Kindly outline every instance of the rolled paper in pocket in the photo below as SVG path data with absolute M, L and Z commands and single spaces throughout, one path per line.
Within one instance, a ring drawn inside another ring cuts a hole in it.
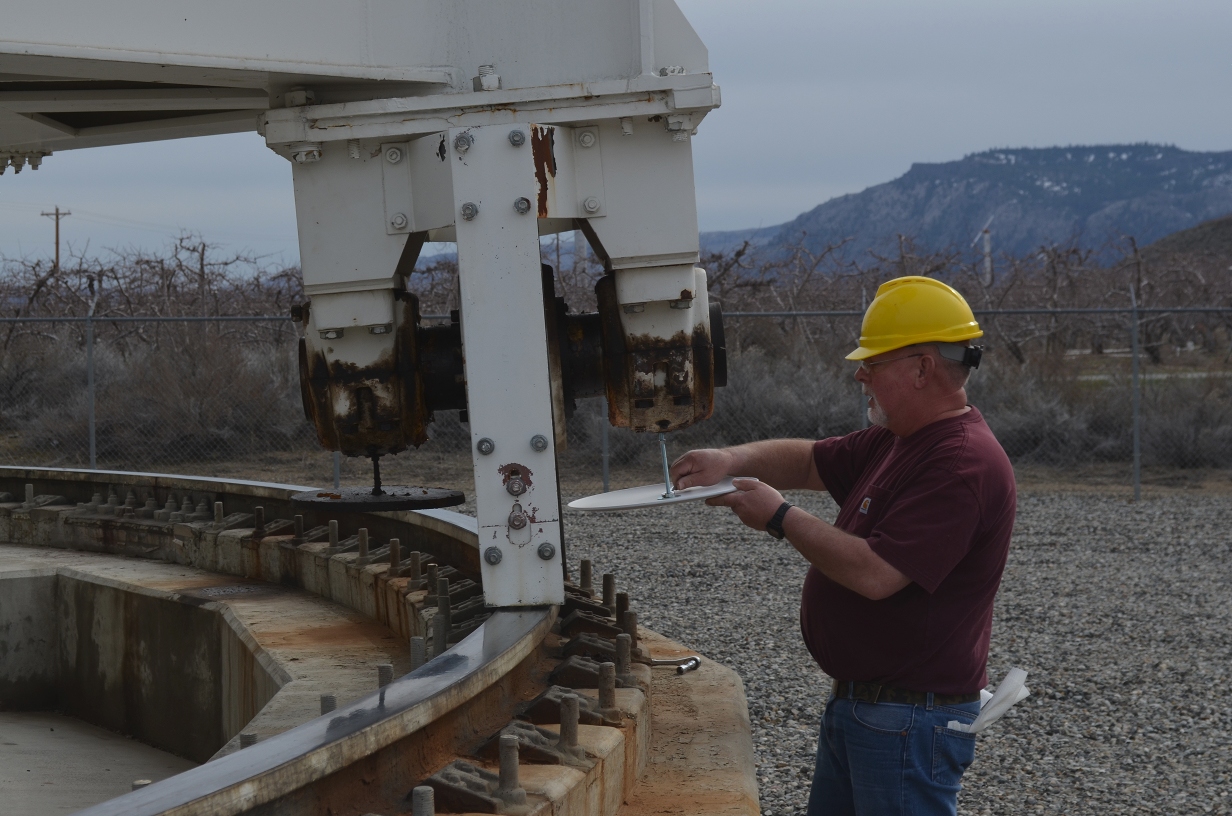
M 1012 668 L 995 691 L 990 699 L 983 703 L 980 713 L 970 725 L 954 720 L 948 721 L 947 728 L 960 732 L 977 733 L 999 719 L 1014 705 L 1030 695 L 1029 689 L 1025 686 L 1027 672 L 1019 668 Z

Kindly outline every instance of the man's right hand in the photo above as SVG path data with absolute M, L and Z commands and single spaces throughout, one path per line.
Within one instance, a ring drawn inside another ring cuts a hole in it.
M 727 449 L 702 449 L 688 452 L 676 460 L 670 467 L 670 474 L 675 490 L 698 486 L 707 486 L 715 484 L 730 474 L 735 463 L 735 456 Z

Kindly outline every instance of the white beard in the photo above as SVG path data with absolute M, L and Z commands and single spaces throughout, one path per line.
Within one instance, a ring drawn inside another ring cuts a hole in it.
M 872 395 L 865 393 L 865 397 L 871 397 L 871 403 L 867 409 L 867 416 L 870 423 L 877 426 L 884 427 L 888 427 L 889 419 L 880 405 Z

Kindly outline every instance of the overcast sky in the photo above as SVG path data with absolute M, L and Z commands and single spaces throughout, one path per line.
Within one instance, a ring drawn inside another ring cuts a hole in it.
M 698 204 L 703 231 L 779 224 L 833 196 L 854 192 L 903 174 L 913 162 L 944 162 L 987 148 L 1150 141 L 1201 150 L 1232 150 L 1232 60 L 1228 58 L 1232 5 L 1226 0 L 996 0 L 884 0 L 836 2 L 773 0 L 677 0 L 709 48 L 712 70 L 723 91 L 723 107 L 707 117 L 694 141 Z M 266 149 L 255 133 L 153 144 L 57 153 L 38 171 L 0 177 L 0 256 L 49 257 L 53 251 L 53 224 L 38 213 L 58 205 L 74 213 L 63 221 L 64 241 L 76 249 L 163 245 L 179 230 L 193 230 L 220 244 L 292 263 L 298 257 L 289 164 Z

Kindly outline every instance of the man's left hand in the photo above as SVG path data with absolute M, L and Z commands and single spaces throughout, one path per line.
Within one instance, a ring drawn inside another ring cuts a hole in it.
M 745 479 L 737 478 L 732 481 L 736 491 L 707 500 L 708 505 L 730 507 L 743 523 L 757 531 L 765 531 L 767 524 L 784 501 L 783 496 L 777 490 L 765 483 L 754 479 Z

